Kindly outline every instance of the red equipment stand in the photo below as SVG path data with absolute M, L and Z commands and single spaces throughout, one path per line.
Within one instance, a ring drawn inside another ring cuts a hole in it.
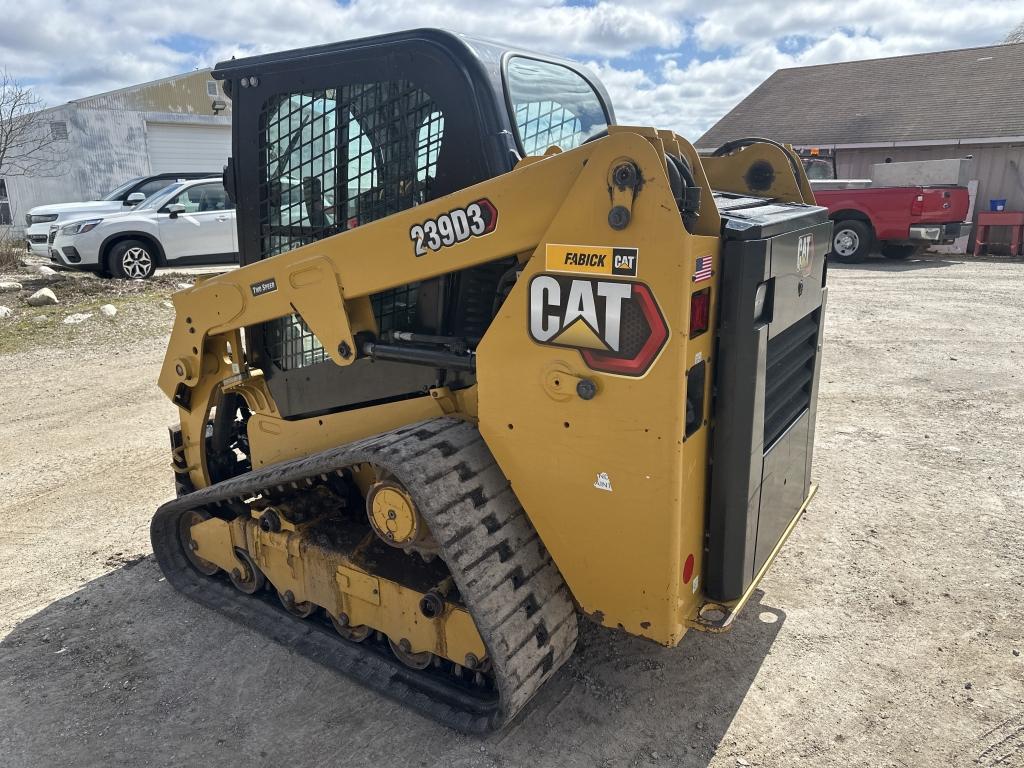
M 1002 211 L 998 212 L 982 212 L 978 214 L 978 218 L 975 236 L 974 255 L 978 256 L 982 248 L 988 245 L 988 232 L 990 227 L 1008 227 L 1011 231 L 1010 255 L 1015 256 L 1021 255 L 1021 247 L 1024 240 L 1024 212 L 1010 211 Z

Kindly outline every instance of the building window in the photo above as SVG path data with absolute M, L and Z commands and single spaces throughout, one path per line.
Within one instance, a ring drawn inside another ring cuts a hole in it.
M 6 179 L 0 179 L 0 226 L 6 226 L 13 224 L 6 183 Z
M 64 121 L 56 121 L 50 123 L 51 133 L 53 140 L 58 141 L 68 140 L 68 132 L 67 123 Z
M 208 96 L 213 97 L 218 97 L 219 95 L 218 83 L 214 80 L 208 80 L 206 84 L 207 92 Z

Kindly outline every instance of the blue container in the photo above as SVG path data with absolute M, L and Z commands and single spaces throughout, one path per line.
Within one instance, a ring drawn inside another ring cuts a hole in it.
M 996 212 L 1005 211 L 1007 199 L 990 199 L 990 211 Z

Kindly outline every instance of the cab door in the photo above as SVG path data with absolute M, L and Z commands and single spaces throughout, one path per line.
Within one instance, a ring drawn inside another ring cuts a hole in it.
M 208 182 L 189 187 L 170 200 L 161 211 L 158 224 L 160 238 L 167 262 L 180 264 L 195 263 L 211 263 L 232 261 L 237 250 L 234 211 L 221 182 Z M 176 215 L 170 214 L 167 209 L 174 205 L 182 205 L 186 210 Z

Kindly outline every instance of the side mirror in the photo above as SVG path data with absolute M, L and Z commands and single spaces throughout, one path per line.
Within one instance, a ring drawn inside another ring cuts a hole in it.
M 172 204 L 167 206 L 165 210 L 171 216 L 169 217 L 173 219 L 177 218 L 180 214 L 184 213 L 186 209 L 184 205 L 179 203 L 180 204 Z
M 124 205 L 129 206 L 133 206 L 138 204 L 142 202 L 146 199 L 146 194 L 139 192 L 135 192 L 130 194 L 129 194 L 124 203 Z

